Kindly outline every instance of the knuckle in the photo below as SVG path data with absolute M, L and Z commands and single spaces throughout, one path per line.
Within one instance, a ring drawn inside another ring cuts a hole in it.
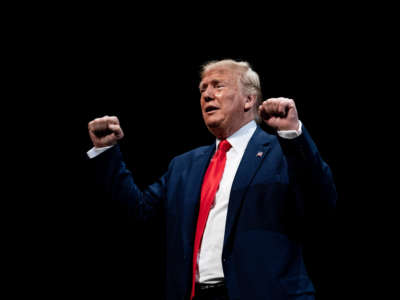
M 90 130 L 91 128 L 91 130 L 95 129 L 97 122 L 96 120 L 92 120 L 93 121 L 89 122 L 88 126 Z

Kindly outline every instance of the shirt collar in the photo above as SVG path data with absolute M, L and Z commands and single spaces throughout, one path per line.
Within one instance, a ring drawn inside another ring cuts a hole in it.
M 231 145 L 233 149 L 239 153 L 244 152 L 245 149 L 251 137 L 255 131 L 257 127 L 257 123 L 253 120 L 243 126 L 233 134 L 229 137 L 227 139 L 228 141 Z M 217 138 L 216 143 L 217 150 L 219 144 L 221 140 Z

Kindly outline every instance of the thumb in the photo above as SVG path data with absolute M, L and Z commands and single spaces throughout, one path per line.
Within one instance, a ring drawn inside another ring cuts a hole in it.
M 121 139 L 124 135 L 122 130 L 120 126 L 121 125 L 109 123 L 108 126 L 108 127 L 114 134 L 117 139 Z

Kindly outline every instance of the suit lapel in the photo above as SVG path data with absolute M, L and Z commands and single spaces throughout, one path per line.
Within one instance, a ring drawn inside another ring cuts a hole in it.
M 271 137 L 259 127 L 258 127 L 249 142 L 247 146 L 237 171 L 232 185 L 229 202 L 226 223 L 224 241 L 224 247 L 230 241 L 233 229 L 243 201 L 246 192 L 253 178 L 260 166 L 270 148 L 270 141 Z
M 188 178 L 185 179 L 186 186 L 184 187 L 185 193 L 182 203 L 182 210 L 183 226 L 181 226 L 185 255 L 191 258 L 193 250 L 194 236 L 198 213 L 198 207 L 203 179 L 205 173 L 212 155 L 215 151 L 215 144 L 213 144 L 203 150 L 203 152 L 196 156 L 192 171 L 188 173 Z

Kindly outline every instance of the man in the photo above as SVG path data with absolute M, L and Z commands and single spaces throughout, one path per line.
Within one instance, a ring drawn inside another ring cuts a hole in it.
M 96 169 L 95 173 L 99 181 L 114 200 L 126 203 L 130 215 L 143 220 L 163 215 L 165 219 L 166 249 L 166 299 L 287 299 L 314 299 L 314 288 L 308 276 L 303 262 L 302 247 L 306 226 L 310 220 L 321 220 L 335 208 L 336 192 L 329 167 L 323 162 L 309 134 L 298 118 L 297 110 L 293 100 L 284 98 L 273 98 L 262 102 L 259 78 L 246 62 L 224 60 L 206 64 L 203 68 L 199 87 L 201 95 L 200 101 L 203 118 L 208 129 L 216 138 L 216 144 L 195 149 L 173 159 L 165 175 L 143 192 L 138 189 L 124 163 L 117 143 L 124 135 L 117 117 L 103 117 L 89 122 L 89 133 L 95 147 L 88 152 Z M 277 131 L 277 135 L 268 134 L 257 125 L 256 121 L 265 123 Z

